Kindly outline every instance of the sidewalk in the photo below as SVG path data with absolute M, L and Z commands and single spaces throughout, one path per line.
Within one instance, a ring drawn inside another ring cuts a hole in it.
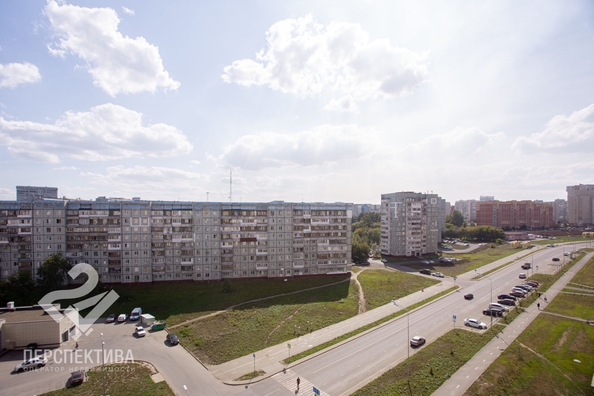
M 245 356 L 216 366 L 207 366 L 211 373 L 221 381 L 228 384 L 241 384 L 248 383 L 248 381 L 234 381 L 238 378 L 254 370 L 254 362 L 256 370 L 264 370 L 267 374 L 255 380 L 258 381 L 267 378 L 281 371 L 285 366 L 279 362 L 288 357 L 297 354 L 355 330 L 401 310 L 422 301 L 455 285 L 462 286 L 460 281 L 469 281 L 478 275 L 473 270 L 457 277 L 456 281 L 449 277 L 445 278 L 441 283 L 412 294 L 344 321 L 316 331 L 305 334 L 284 344 L 279 344 L 256 352 L 252 355 Z M 481 267 L 481 272 L 486 272 L 510 262 L 521 262 L 527 254 L 525 250 L 516 254 L 506 257 Z M 543 247 L 534 247 L 528 255 L 536 252 Z M 292 367 L 296 363 L 292 363 L 287 368 Z
M 476 354 L 441 386 L 432 394 L 436 396 L 462 395 L 502 353 L 532 322 L 541 312 L 537 307 L 537 303 L 543 303 L 544 300 L 538 299 L 501 332 L 502 333 L 491 341 Z M 553 285 L 548 289 L 546 293 L 548 301 L 552 301 L 581 268 L 594 256 L 594 253 L 589 253 L 569 270 Z

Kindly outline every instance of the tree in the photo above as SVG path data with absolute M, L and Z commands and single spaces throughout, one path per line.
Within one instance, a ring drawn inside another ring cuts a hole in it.
M 16 305 L 31 305 L 36 302 L 36 297 L 34 289 L 35 285 L 31 275 L 31 271 L 27 270 L 20 270 L 13 274 L 4 281 L 0 282 L 0 298 L 4 307 L 8 301 L 14 301 Z
M 352 261 L 356 263 L 361 263 L 366 261 L 368 257 L 370 250 L 370 246 L 366 243 L 357 238 L 353 238 L 352 247 Z
M 43 293 L 45 293 L 62 288 L 64 284 L 68 279 L 68 272 L 72 267 L 72 265 L 66 257 L 63 257 L 61 253 L 56 253 L 45 259 L 43 264 L 37 269 L 37 283 Z
M 461 227 L 465 222 L 464 217 L 460 211 L 456 210 L 455 210 L 446 216 L 446 223 L 448 223 L 452 224 L 457 227 Z

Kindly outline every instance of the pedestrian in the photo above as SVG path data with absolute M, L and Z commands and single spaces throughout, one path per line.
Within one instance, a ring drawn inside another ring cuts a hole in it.
M 540 311 L 540 303 L 537 303 L 537 306 Z
M 296 381 L 297 383 L 297 389 L 299 390 L 300 383 L 300 379 L 298 376 Z
M 544 301 L 547 302 L 547 298 L 545 294 L 544 299 Z
M 78 346 L 78 342 L 76 342 L 75 347 L 75 349 L 78 349 L 79 345 Z
M 422 292 L 424 292 L 424 286 L 422 289 Z

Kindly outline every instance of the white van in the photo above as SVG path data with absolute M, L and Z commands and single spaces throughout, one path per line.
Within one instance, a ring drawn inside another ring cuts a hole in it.
M 139 319 L 142 314 L 142 309 L 139 307 L 137 307 L 133 309 L 131 313 L 130 318 L 131 321 L 135 321 Z

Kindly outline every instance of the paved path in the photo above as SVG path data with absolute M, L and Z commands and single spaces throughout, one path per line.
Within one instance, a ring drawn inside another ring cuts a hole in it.
M 462 395 L 502 353 L 532 322 L 541 312 L 537 307 L 537 303 L 546 304 L 543 299 L 538 299 L 501 332 L 498 336 L 491 341 L 453 375 L 439 388 L 432 395 L 439 396 Z M 594 256 L 594 253 L 589 253 L 569 270 L 554 284 L 546 292 L 549 301 L 555 298 L 580 269 Z

